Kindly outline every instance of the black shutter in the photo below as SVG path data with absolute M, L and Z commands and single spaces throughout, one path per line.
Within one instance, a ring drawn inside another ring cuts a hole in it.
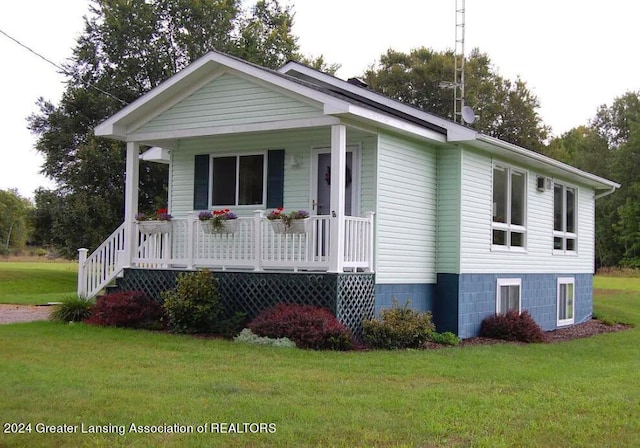
M 267 183 L 267 208 L 276 208 L 284 205 L 284 170 L 285 150 L 268 150 Z
M 209 208 L 209 166 L 210 156 L 206 154 L 195 156 L 194 175 L 194 183 L 193 206 L 194 210 L 205 210 Z

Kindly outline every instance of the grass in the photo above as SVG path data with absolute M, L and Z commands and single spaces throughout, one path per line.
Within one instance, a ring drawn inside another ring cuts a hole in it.
M 33 305 L 44 304 L 51 301 L 59 301 L 66 296 L 75 295 L 77 288 L 77 262 L 39 262 L 17 261 L 1 261 L 0 266 L 0 303 L 9 304 L 29 304 Z
M 637 350 L 640 340 L 640 328 L 556 344 L 478 346 L 421 351 L 317 352 L 245 345 L 227 341 L 140 331 L 40 322 L 0 326 L 0 345 L 4 361 L 0 365 L 0 414 L 3 422 L 32 423 L 31 434 L 0 434 L 0 446 L 181 446 L 260 447 L 264 446 L 411 447 L 511 447 L 568 446 L 597 447 L 638 446 L 640 431 L 640 361 Z M 610 290 L 596 295 L 596 313 L 638 325 L 640 321 L 640 292 Z M 99 425 L 111 428 L 124 425 L 126 434 L 36 434 L 37 422 L 53 425 Z M 206 434 L 138 434 L 128 431 L 131 425 L 210 425 Z M 276 433 L 211 433 L 211 423 L 275 423 Z

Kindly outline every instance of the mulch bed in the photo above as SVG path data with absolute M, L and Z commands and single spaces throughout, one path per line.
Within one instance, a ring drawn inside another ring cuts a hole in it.
M 547 343 L 555 343 L 594 336 L 594 335 L 614 332 L 626 330 L 632 328 L 632 325 L 618 324 L 608 325 L 596 319 L 593 319 L 584 323 L 575 325 L 565 328 L 545 332 L 546 340 Z M 484 345 L 488 345 L 504 343 L 510 342 L 500 340 L 481 337 L 475 337 L 462 340 L 460 346 Z

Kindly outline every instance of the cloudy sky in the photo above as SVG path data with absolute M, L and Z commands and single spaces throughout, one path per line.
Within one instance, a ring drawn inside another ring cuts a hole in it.
M 465 46 L 466 53 L 476 46 L 489 55 L 500 74 L 508 78 L 522 77 L 541 102 L 540 113 L 545 123 L 552 126 L 554 135 L 559 135 L 576 126 L 587 123 L 601 104 L 611 104 L 614 98 L 627 92 L 640 90 L 640 60 L 635 53 L 637 20 L 640 15 L 640 3 L 635 0 L 582 1 L 578 0 L 466 0 L 466 23 Z M 343 64 L 338 76 L 345 79 L 360 74 L 390 47 L 403 52 L 422 45 L 439 51 L 453 48 L 455 39 L 455 0 L 399 0 L 389 1 L 367 0 L 280 0 L 294 5 L 296 22 L 294 27 L 302 52 L 316 56 L 323 54 L 328 62 Z M 26 117 L 37 110 L 34 103 L 41 96 L 57 103 L 64 89 L 64 78 L 49 64 L 0 34 L 0 131 L 5 140 L 0 147 L 0 189 L 17 188 L 22 196 L 31 197 L 38 186 L 53 187 L 52 182 L 38 174 L 43 159 L 33 148 L 35 139 L 26 128 Z M 88 11 L 88 0 L 6 0 L 0 3 L 0 29 L 55 62 L 62 63 L 71 55 L 71 49 L 82 30 L 84 16 Z

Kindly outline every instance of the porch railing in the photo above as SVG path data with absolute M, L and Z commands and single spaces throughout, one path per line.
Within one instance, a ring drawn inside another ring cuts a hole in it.
M 123 256 L 125 248 L 125 237 L 126 227 L 123 223 L 87 258 L 88 249 L 79 249 L 78 287 L 77 290 L 79 296 L 88 298 L 92 297 L 107 285 L 121 272 L 124 261 Z
M 237 230 L 233 233 L 207 233 L 202 222 L 197 219 L 173 219 L 171 234 L 139 235 L 140 245 L 138 252 L 132 261 L 136 266 L 152 268 L 175 267 L 207 267 L 223 269 L 249 269 L 254 270 L 277 269 L 297 270 L 301 269 L 320 270 L 329 270 L 331 258 L 330 250 L 331 218 L 327 216 L 314 216 L 310 218 L 305 233 L 276 233 L 269 222 L 259 213 L 255 217 L 237 218 Z M 363 218 L 349 216 L 345 218 L 345 246 L 343 266 L 346 270 L 356 269 L 373 271 L 373 214 Z
M 328 271 L 332 265 L 331 240 L 332 219 L 328 216 L 311 216 L 303 233 L 276 233 L 269 221 L 264 218 L 264 213 L 259 211 L 252 217 L 237 218 L 237 230 L 233 233 L 207 233 L 203 223 L 195 217 L 184 219 L 173 219 L 170 232 L 149 235 L 137 230 L 138 240 L 137 250 L 128 264 L 117 255 L 124 251 L 125 228 L 124 224 L 88 258 L 81 251 L 78 290 L 88 296 L 94 295 L 114 278 L 125 265 L 147 268 L 188 268 L 205 267 L 224 270 L 303 270 Z M 344 255 L 342 266 L 344 271 L 373 271 L 373 213 L 369 212 L 365 217 L 345 217 L 344 234 Z

